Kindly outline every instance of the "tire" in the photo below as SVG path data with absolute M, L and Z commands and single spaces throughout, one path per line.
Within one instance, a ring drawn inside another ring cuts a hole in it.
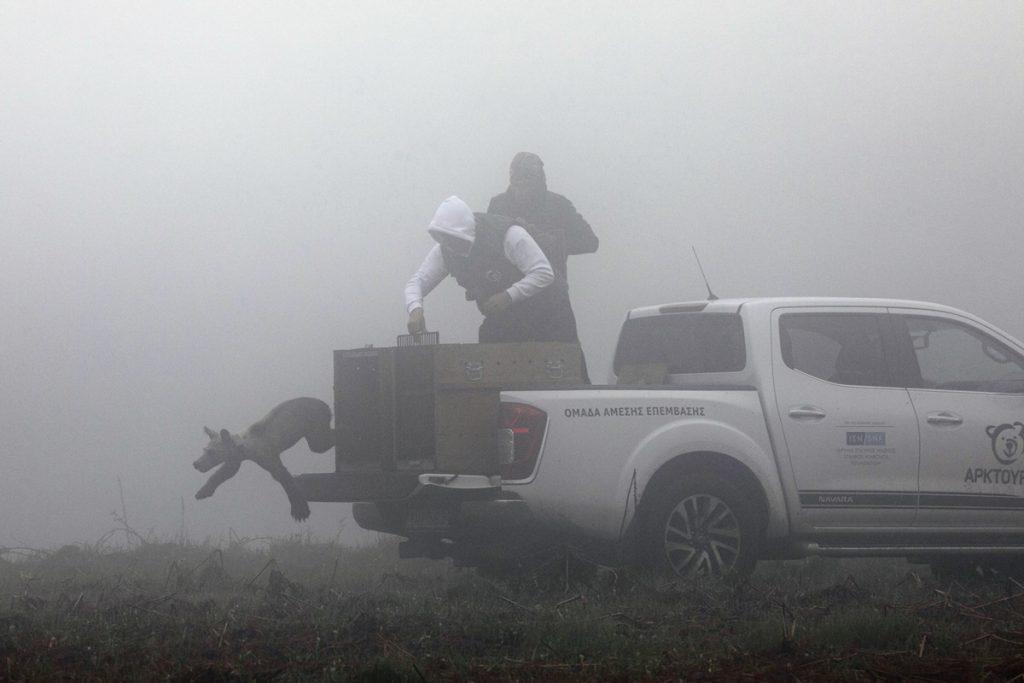
M 683 476 L 654 491 L 643 530 L 648 563 L 657 571 L 672 574 L 684 578 L 719 578 L 729 574 L 746 575 L 752 572 L 756 564 L 762 535 L 757 508 L 746 494 L 736 485 L 713 474 L 703 473 Z

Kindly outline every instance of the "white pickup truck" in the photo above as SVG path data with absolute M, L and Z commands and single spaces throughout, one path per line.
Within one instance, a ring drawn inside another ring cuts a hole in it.
M 407 536 L 406 554 L 472 556 L 471 550 L 542 532 L 572 534 L 602 543 L 628 557 L 683 575 L 750 571 L 759 559 L 818 555 L 897 556 L 944 564 L 984 556 L 1008 563 L 1024 551 L 1024 344 L 983 320 L 949 307 L 912 301 L 826 298 L 704 300 L 630 310 L 620 335 L 614 361 L 617 385 L 501 392 L 501 431 L 508 448 L 501 478 L 421 474 L 415 496 L 387 502 L 356 503 L 353 514 L 362 527 Z

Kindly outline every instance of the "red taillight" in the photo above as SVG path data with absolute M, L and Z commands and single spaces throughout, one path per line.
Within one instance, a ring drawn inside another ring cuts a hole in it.
M 532 474 L 539 455 L 546 426 L 547 413 L 532 406 L 516 403 L 501 403 L 500 428 L 511 434 L 511 446 L 503 456 L 501 471 L 502 478 L 506 480 L 515 480 L 526 479 Z

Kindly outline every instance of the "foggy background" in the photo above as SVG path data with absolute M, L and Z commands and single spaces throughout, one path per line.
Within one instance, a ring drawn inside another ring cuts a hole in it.
M 332 349 L 391 344 L 405 326 L 402 287 L 432 244 L 425 229 L 437 203 L 456 193 L 478 210 L 506 186 L 508 162 L 521 149 L 543 157 L 551 190 L 568 195 L 602 239 L 599 253 L 570 259 L 570 288 L 593 378 L 605 380 L 618 327 L 630 307 L 706 296 L 688 245 L 695 244 L 719 296 L 835 295 L 919 298 L 960 306 L 1024 338 L 1021 292 L 1024 194 L 1024 5 L 1018 2 L 720 3 L 617 2 L 271 3 L 0 2 L 0 546 L 94 542 L 114 525 L 120 476 L 132 527 L 168 539 L 184 526 L 193 540 L 303 533 L 361 541 L 346 504 L 313 504 L 310 522 L 294 523 L 281 488 L 251 462 L 205 502 L 192 499 L 206 478 L 190 468 L 206 441 L 201 426 L 241 431 L 283 399 L 306 395 L 332 402 Z M 479 315 L 449 281 L 426 300 L 427 324 L 449 342 L 474 342 Z M 284 457 L 291 472 L 331 470 L 332 454 L 312 455 L 303 442 Z

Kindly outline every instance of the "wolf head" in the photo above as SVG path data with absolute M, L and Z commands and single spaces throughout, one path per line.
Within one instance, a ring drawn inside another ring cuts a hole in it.
M 206 472 L 228 460 L 236 459 L 241 457 L 241 450 L 226 429 L 222 429 L 219 434 L 207 427 L 203 429 L 210 439 L 209 443 L 204 447 L 202 455 L 193 462 L 193 467 L 200 472 Z

